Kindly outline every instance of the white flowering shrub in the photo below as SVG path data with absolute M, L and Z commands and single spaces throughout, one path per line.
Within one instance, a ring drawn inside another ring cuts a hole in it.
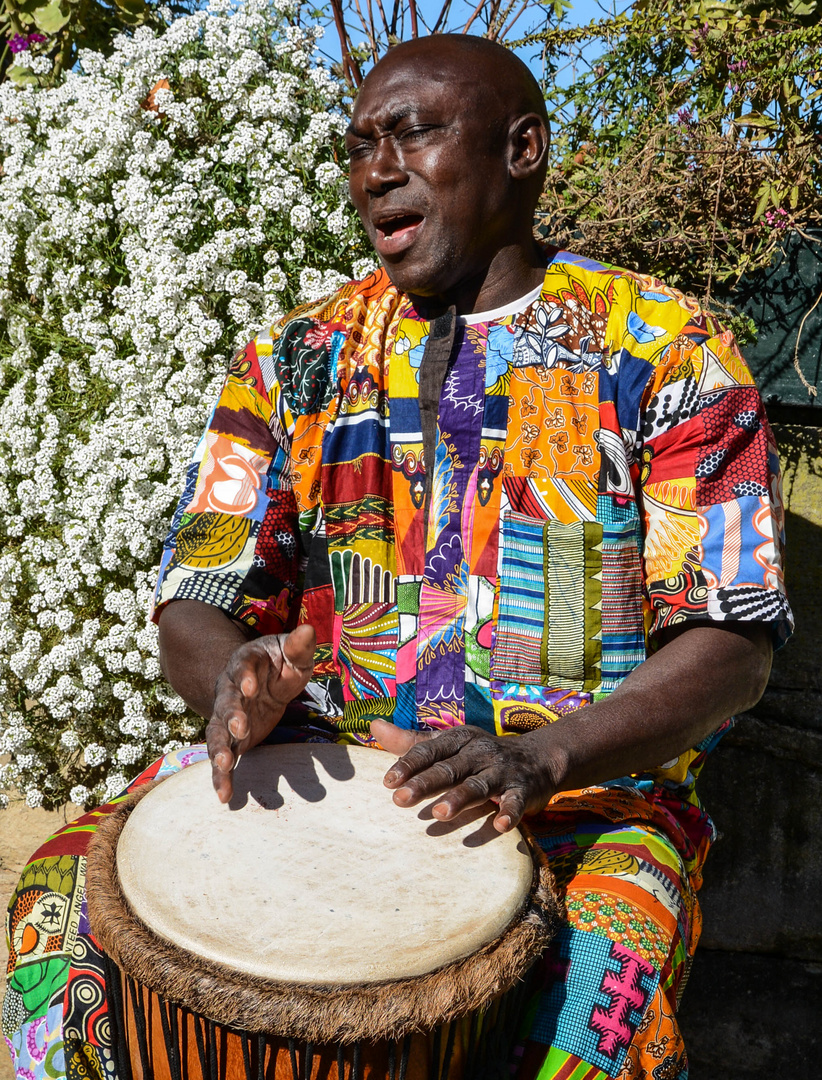
M 337 158 L 339 136 L 345 125 L 339 82 L 315 59 L 316 29 L 299 27 L 293 0 L 249 1 L 241 8 L 213 7 L 173 22 L 161 33 L 144 28 L 116 39 L 113 56 L 81 52 L 80 67 L 52 89 L 0 85 L 0 753 L 0 786 L 16 786 L 31 805 L 86 804 L 109 796 L 157 755 L 197 736 L 199 724 L 161 678 L 156 651 L 156 628 L 146 621 L 161 542 L 183 482 L 184 470 L 234 350 L 295 303 L 317 298 L 366 265 L 368 251 L 348 204 Z

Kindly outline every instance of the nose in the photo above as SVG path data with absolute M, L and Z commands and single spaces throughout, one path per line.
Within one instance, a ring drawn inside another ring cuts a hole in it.
M 381 194 L 393 188 L 400 187 L 408 182 L 408 174 L 404 167 L 396 140 L 389 135 L 378 140 L 364 165 L 362 180 L 363 189 L 369 194 Z

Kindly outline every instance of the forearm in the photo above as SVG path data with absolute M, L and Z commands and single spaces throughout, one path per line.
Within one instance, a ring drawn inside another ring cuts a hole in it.
M 229 659 L 235 650 L 254 636 L 253 631 L 228 617 L 223 611 L 208 604 L 192 600 L 178 600 L 170 603 L 161 612 L 159 623 L 159 643 L 161 667 L 169 683 L 195 712 L 207 719 L 211 717 L 216 680 L 225 669 Z
M 551 775 L 555 791 L 575 789 L 655 768 L 695 746 L 730 716 L 753 706 L 764 691 L 770 669 L 771 649 L 767 627 L 742 624 L 728 628 L 704 625 L 692 626 L 672 636 L 665 645 L 631 673 L 609 697 L 519 738 L 528 739 Z

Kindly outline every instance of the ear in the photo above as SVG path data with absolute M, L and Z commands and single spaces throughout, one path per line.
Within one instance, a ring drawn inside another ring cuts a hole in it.
M 512 179 L 528 179 L 538 172 L 543 165 L 550 145 L 550 133 L 543 118 L 534 112 L 519 117 L 513 123 L 509 131 L 509 146 L 510 158 L 509 171 Z

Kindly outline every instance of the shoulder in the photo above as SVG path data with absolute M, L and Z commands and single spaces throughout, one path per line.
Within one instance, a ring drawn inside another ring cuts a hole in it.
M 573 291 L 576 303 L 586 303 L 606 320 L 605 343 L 607 352 L 628 354 L 655 367 L 664 362 L 673 350 L 679 353 L 702 354 L 706 345 L 709 351 L 731 352 L 741 361 L 733 336 L 712 314 L 704 310 L 696 298 L 668 285 L 658 278 L 566 252 L 558 252 L 550 268 L 545 284 L 553 277 L 558 281 L 567 281 L 566 294 Z
M 295 308 L 275 324 L 260 332 L 252 343 L 267 387 L 276 386 L 284 395 L 293 413 L 304 414 L 319 412 L 326 408 L 334 390 L 337 361 L 344 344 L 354 333 L 368 311 L 382 306 L 386 296 L 395 292 L 385 271 L 381 269 L 362 280 L 352 280 L 327 297 Z

